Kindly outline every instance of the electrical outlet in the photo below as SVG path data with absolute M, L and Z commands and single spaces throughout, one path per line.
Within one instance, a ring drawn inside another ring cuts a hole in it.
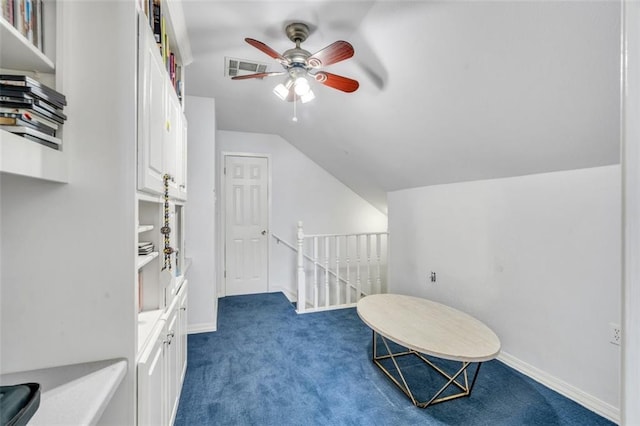
M 609 339 L 610 343 L 617 345 L 621 344 L 622 333 L 620 325 L 613 323 L 609 323 Z
M 434 283 L 436 282 L 436 272 L 431 272 L 430 279 L 431 282 Z

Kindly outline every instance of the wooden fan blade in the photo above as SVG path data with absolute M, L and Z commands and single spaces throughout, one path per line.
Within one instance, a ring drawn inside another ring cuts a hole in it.
M 253 74 L 236 76 L 232 77 L 233 80 L 239 80 L 257 78 L 261 78 L 278 75 L 283 75 L 287 73 L 283 72 L 264 72 L 262 73 L 257 73 Z
M 269 56 L 277 60 L 282 63 L 287 63 L 287 60 L 279 53 L 264 43 L 260 41 L 250 38 L 244 38 L 247 43 L 260 50 Z
M 351 44 L 345 41 L 339 40 L 317 52 L 307 59 L 308 65 L 313 68 L 317 68 L 330 65 L 350 58 L 354 55 L 354 50 Z
M 349 93 L 356 91 L 359 87 L 358 81 L 342 76 L 322 71 L 315 74 L 314 73 L 314 77 L 318 82 L 330 87 Z

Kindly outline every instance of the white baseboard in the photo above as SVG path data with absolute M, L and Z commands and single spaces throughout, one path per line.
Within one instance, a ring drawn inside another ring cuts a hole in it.
M 215 323 L 202 323 L 200 324 L 189 324 L 188 326 L 187 333 L 190 334 L 195 334 L 209 332 L 213 332 L 217 331 L 217 324 Z
M 498 360 L 525 375 L 594 412 L 617 424 L 620 424 L 620 410 L 617 408 L 547 373 L 505 352 L 501 352 L 498 358 Z
M 289 302 L 293 303 L 297 301 L 297 294 L 293 293 L 290 289 L 287 289 L 279 286 L 275 286 L 268 291 L 272 293 L 278 292 L 282 292 L 289 301 Z

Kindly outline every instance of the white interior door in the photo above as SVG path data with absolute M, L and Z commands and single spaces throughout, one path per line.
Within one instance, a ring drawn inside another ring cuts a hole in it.
M 268 161 L 266 157 L 234 156 L 225 156 L 225 166 L 224 170 L 225 186 L 225 295 L 264 293 L 268 291 L 268 168 Z

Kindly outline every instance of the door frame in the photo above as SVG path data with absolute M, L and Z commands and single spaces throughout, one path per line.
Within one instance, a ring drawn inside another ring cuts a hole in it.
M 222 267 L 219 270 L 219 281 L 222 285 L 218 286 L 218 297 L 226 297 L 226 194 L 226 175 L 225 171 L 226 159 L 228 156 L 241 157 L 252 157 L 265 158 L 267 162 L 267 233 L 268 242 L 266 250 L 267 274 L 267 292 L 271 291 L 270 280 L 270 267 L 271 251 L 270 249 L 272 208 L 271 199 L 272 189 L 271 154 L 247 152 L 221 151 L 219 169 L 220 195 L 220 201 L 219 205 L 220 219 L 220 238 L 220 259 Z

